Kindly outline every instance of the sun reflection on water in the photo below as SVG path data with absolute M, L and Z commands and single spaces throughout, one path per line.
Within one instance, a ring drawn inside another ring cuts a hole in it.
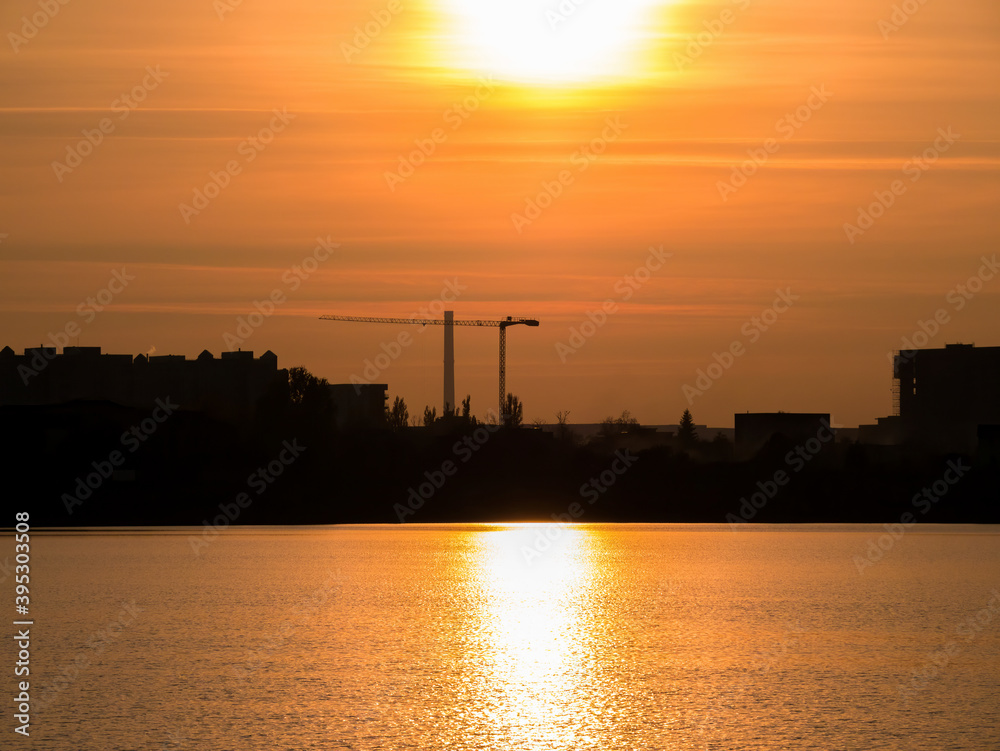
M 591 654 L 592 630 L 588 628 L 590 597 L 594 580 L 588 532 L 578 528 L 550 525 L 526 524 L 481 535 L 478 561 L 482 609 L 479 614 L 484 660 L 484 690 L 491 724 L 514 747 L 547 748 L 570 747 L 578 740 L 575 728 L 579 726 L 581 704 L 585 702 L 586 677 L 594 662 Z

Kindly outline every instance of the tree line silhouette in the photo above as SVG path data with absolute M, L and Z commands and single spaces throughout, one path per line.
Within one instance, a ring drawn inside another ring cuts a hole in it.
M 574 432 L 567 411 L 556 412 L 554 425 L 524 424 L 524 405 L 516 395 L 507 395 L 504 420 L 494 413 L 476 418 L 468 395 L 458 409 L 412 415 L 401 395 L 385 406 L 384 420 L 338 428 L 328 382 L 297 366 L 259 400 L 252 425 L 232 425 L 182 407 L 164 421 L 70 513 L 62 498 L 87 479 L 121 443 L 121 435 L 149 414 L 106 402 L 81 402 L 41 407 L 2 407 L 0 416 L 7 428 L 0 440 L 6 478 L 27 478 L 33 518 L 42 526 L 167 524 L 202 525 L 276 463 L 284 445 L 304 447 L 241 512 L 239 524 L 397 523 L 393 509 L 448 460 L 457 468 L 406 522 L 551 520 L 580 498 L 584 488 L 607 472 L 616 456 L 628 456 L 627 468 L 578 521 L 681 522 L 724 522 L 758 486 L 783 468 L 796 443 L 777 434 L 749 459 L 734 459 L 733 444 L 721 434 L 706 440 L 699 436 L 690 410 L 683 410 L 676 435 L 665 435 L 643 425 L 628 411 L 605 419 L 589 440 Z M 911 505 L 912 496 L 937 480 L 953 455 L 937 455 L 839 440 L 830 442 L 753 516 L 756 522 L 892 522 Z M 973 468 L 922 521 L 1000 522 L 996 500 L 1000 492 L 1000 465 L 994 454 L 959 458 Z

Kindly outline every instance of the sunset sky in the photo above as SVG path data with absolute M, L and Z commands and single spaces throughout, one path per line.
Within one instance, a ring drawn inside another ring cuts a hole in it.
M 1000 248 L 1000 5 L 994 0 L 826 2 L 598 0 L 487 3 L 483 0 L 284 0 L 184 0 L 153 4 L 106 0 L 9 0 L 0 7 L 0 191 L 0 348 L 46 345 L 72 321 L 82 329 L 78 343 L 117 353 L 197 354 L 227 350 L 225 336 L 275 290 L 287 298 L 244 340 L 243 349 L 275 351 L 282 367 L 301 365 L 332 382 L 346 382 L 401 332 L 394 326 L 319 321 L 320 314 L 408 316 L 456 287 L 455 318 L 537 317 L 542 325 L 508 331 L 507 387 L 523 399 L 527 422 L 570 409 L 572 422 L 595 422 L 628 408 L 642 423 L 674 423 L 689 406 L 697 423 L 731 427 L 734 411 L 831 411 L 835 424 L 855 426 L 891 412 L 889 353 L 943 308 L 948 317 L 926 346 L 957 342 L 1000 346 L 1000 271 L 986 264 Z M 378 377 L 416 413 L 441 402 L 442 328 L 407 328 L 416 340 Z M 456 391 L 481 415 L 496 406 L 497 330 L 456 329 Z M 744 350 L 705 392 L 688 399 L 682 391 L 737 341 Z M 610 298 L 617 309 L 570 354 L 559 346 Z M 82 307 L 123 270 L 128 283 L 100 313 Z M 319 238 L 338 245 L 311 273 L 288 271 L 314 257 Z M 780 290 L 789 299 L 764 329 L 751 322 L 774 304 Z M 953 292 L 978 272 L 977 294 Z M 648 280 L 622 281 L 649 262 Z

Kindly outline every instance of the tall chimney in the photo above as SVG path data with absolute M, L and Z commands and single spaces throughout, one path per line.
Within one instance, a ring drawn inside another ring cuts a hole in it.
M 444 311 L 444 409 L 456 410 L 455 393 L 454 362 L 454 338 L 453 311 Z

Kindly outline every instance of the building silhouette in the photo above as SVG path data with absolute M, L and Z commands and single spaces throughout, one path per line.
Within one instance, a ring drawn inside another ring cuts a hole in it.
M 894 446 L 904 443 L 905 437 L 900 418 L 898 414 L 876 418 L 876 424 L 863 424 L 858 426 L 858 441 L 868 445 Z
M 904 439 L 933 449 L 968 452 L 976 450 L 979 426 L 1000 425 L 1000 347 L 976 347 L 972 344 L 948 344 L 943 348 L 904 351 L 894 355 L 893 376 L 894 410 L 898 416 L 898 424 Z
M 248 424 L 255 415 L 259 400 L 271 389 L 287 385 L 288 372 L 278 368 L 276 355 L 269 350 L 256 359 L 251 351 L 223 352 L 217 359 L 207 349 L 191 361 L 180 355 L 138 356 L 102 353 L 100 347 L 68 347 L 60 354 L 52 347 L 28 348 L 19 356 L 9 346 L 0 351 L 0 406 L 16 405 L 33 406 L 64 404 L 76 401 L 104 401 L 132 408 L 150 409 L 157 399 L 169 398 L 186 411 L 198 411 L 218 419 L 237 424 Z

